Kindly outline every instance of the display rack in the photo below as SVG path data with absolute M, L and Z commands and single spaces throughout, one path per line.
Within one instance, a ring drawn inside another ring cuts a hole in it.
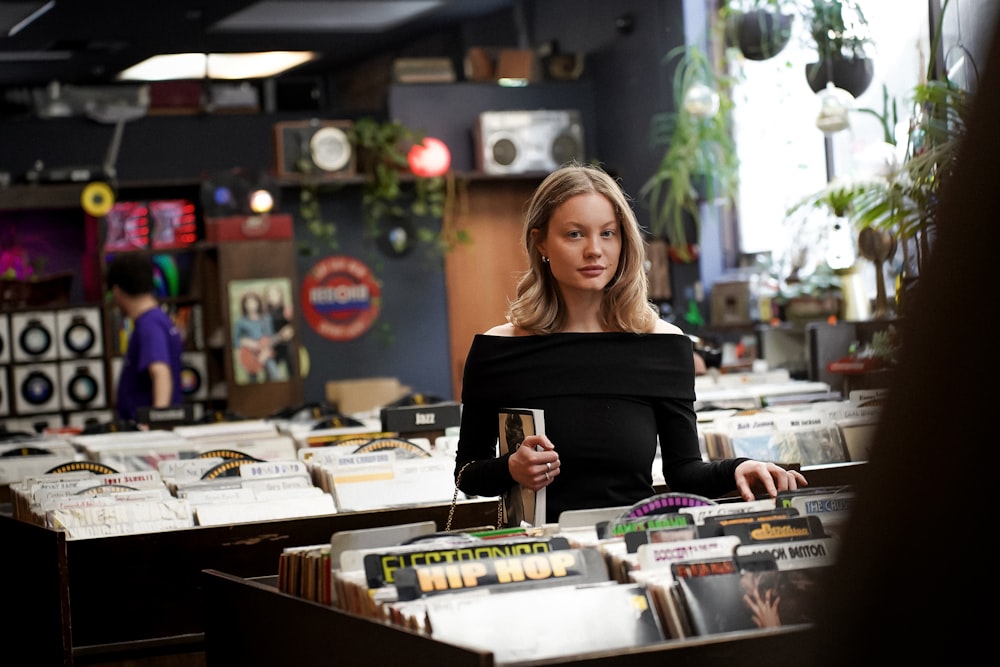
M 9 655 L 31 656 L 31 664 L 141 665 L 143 660 L 171 656 L 176 664 L 203 664 L 204 617 L 202 607 L 201 570 L 218 569 L 243 578 L 276 572 L 280 554 L 285 547 L 327 543 L 334 532 L 433 520 L 442 530 L 448 520 L 449 504 L 440 504 L 331 515 L 69 541 L 65 533 L 12 519 L 8 510 L 0 514 L 0 541 L 5 545 L 0 564 L 12 576 L 1 619 Z M 490 525 L 497 515 L 495 498 L 458 503 L 452 526 L 462 528 Z
M 404 663 L 410 667 L 448 665 L 452 667 L 491 667 L 496 664 L 493 653 L 442 641 L 400 627 L 382 623 L 280 592 L 270 578 L 255 581 L 208 569 L 202 575 L 206 620 L 205 644 L 207 664 L 237 664 L 243 667 L 283 665 L 358 664 L 383 665 Z M 763 661 L 770 667 L 798 667 L 808 649 L 814 628 L 807 625 L 754 631 L 729 632 L 705 638 L 671 640 L 623 651 L 582 653 L 541 661 L 521 661 L 504 665 L 567 665 L 610 666 L 733 667 L 759 665 Z M 519 622 L 533 624 L 539 633 L 545 631 L 544 619 L 531 620 L 529 609 Z M 483 623 L 496 623 L 498 633 L 503 631 L 501 619 L 483 619 Z

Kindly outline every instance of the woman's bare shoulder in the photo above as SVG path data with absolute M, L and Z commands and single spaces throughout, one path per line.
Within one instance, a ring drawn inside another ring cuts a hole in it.
M 685 334 L 678 326 L 657 318 L 653 333 L 676 334 Z
M 511 337 L 518 335 L 517 330 L 511 323 L 507 322 L 493 327 L 490 329 L 484 332 L 484 335 Z

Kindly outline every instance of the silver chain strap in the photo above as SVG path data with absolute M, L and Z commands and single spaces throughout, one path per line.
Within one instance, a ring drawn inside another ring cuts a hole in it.
M 445 531 L 450 531 L 457 503 L 458 493 L 462 475 L 466 468 L 474 461 L 469 461 L 461 467 L 456 477 L 455 488 L 446 524 Z M 497 518 L 496 527 L 499 529 L 503 524 L 502 520 L 503 512 L 503 500 L 502 496 L 498 499 L 497 510 Z

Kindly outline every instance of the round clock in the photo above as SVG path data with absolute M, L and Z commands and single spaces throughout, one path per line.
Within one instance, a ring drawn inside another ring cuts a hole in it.
M 312 160 L 317 167 L 326 171 L 337 171 L 344 168 L 349 162 L 351 158 L 351 146 L 345 131 L 335 127 L 323 127 L 316 131 L 310 139 L 310 152 Z

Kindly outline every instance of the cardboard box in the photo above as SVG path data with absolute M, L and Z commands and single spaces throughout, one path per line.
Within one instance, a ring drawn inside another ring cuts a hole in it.
M 380 411 L 382 431 L 408 434 L 432 432 L 442 432 L 451 426 L 459 426 L 461 421 L 461 404 L 454 402 L 442 402 L 438 403 L 384 408 Z
M 288 214 L 262 214 L 262 215 L 215 217 L 209 217 L 205 218 L 206 240 L 210 242 L 228 242 L 267 239 L 289 239 L 293 237 L 293 223 L 292 216 Z
M 397 378 L 384 378 L 364 378 L 330 381 L 326 385 L 326 399 L 329 404 L 336 405 L 339 412 L 346 415 L 369 412 L 380 408 L 401 398 L 411 392 L 409 387 L 401 384 Z

